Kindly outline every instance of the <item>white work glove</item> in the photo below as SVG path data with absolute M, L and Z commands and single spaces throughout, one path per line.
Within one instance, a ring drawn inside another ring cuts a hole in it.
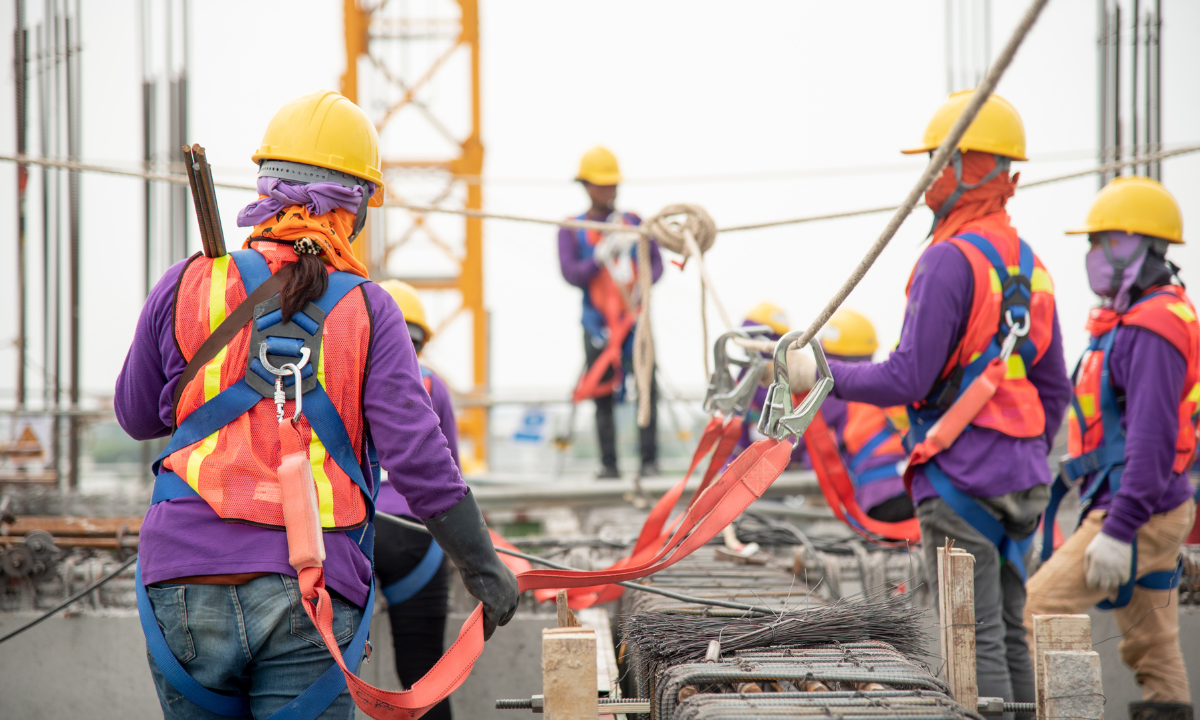
M 593 260 L 596 265 L 601 267 L 607 264 L 613 258 L 617 251 L 612 235 L 608 234 L 599 242 L 593 247 Z
M 1084 556 L 1085 579 L 1088 587 L 1094 589 L 1101 589 L 1112 592 L 1128 581 L 1131 569 L 1132 555 L 1132 547 L 1130 543 L 1125 543 L 1101 532 L 1087 546 Z
M 813 389 L 817 379 L 817 366 L 810 349 L 806 347 L 800 348 L 793 346 L 788 349 L 786 354 L 790 389 L 794 393 L 798 393 Z

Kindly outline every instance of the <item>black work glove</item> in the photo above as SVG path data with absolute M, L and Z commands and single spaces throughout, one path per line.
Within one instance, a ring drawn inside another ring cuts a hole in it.
M 455 564 L 468 591 L 484 605 L 484 640 L 490 638 L 497 626 L 505 625 L 512 617 L 518 605 L 520 595 L 516 576 L 500 560 L 494 548 L 486 525 L 474 497 L 468 489 L 467 494 L 454 506 L 437 517 L 423 521 L 434 539 Z

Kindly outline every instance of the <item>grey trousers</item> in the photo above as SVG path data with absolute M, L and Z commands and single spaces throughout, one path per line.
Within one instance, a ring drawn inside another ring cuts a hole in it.
M 1034 702 L 1033 672 L 1023 621 L 1026 594 L 1023 579 L 1011 565 L 1002 563 L 998 548 L 954 511 L 941 498 L 931 498 L 921 502 L 917 509 L 927 569 L 934 600 L 934 608 L 938 607 L 938 588 L 936 582 L 937 550 L 948 538 L 954 541 L 954 546 L 974 554 L 977 683 L 979 697 L 1003 697 L 1006 701 Z M 1048 503 L 1049 486 L 1040 485 L 1028 490 L 980 500 L 985 509 L 1003 523 L 1011 536 L 1019 541 L 1036 530 L 1040 514 Z

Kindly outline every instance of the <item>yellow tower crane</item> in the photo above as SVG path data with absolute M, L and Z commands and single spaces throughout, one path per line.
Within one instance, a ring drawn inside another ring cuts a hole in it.
M 481 141 L 478 0 L 444 0 L 444 14 L 415 16 L 405 3 L 378 2 L 366 8 L 361 0 L 344 0 L 346 69 L 341 79 L 341 93 L 361 106 L 376 121 L 384 154 L 382 167 L 389 182 L 388 199 L 404 199 L 391 181 L 399 175 L 421 171 L 429 181 L 444 182 L 438 200 L 460 199 L 464 209 L 482 210 L 481 176 L 484 150 Z M 478 472 L 486 469 L 487 456 L 489 364 L 488 315 L 484 306 L 482 220 L 466 217 L 461 245 L 435 231 L 422 214 L 406 213 L 399 233 L 386 232 L 377 226 L 371 234 L 364 232 L 355 243 L 355 252 L 368 267 L 373 280 L 388 278 L 388 262 L 394 253 L 417 236 L 423 236 L 448 257 L 458 272 L 443 276 L 413 275 L 409 264 L 402 279 L 421 291 L 453 291 L 460 297 L 460 306 L 434 327 L 435 335 L 462 314 L 470 315 L 472 348 L 472 387 L 458 398 L 468 404 L 457 414 L 463 472 Z M 468 122 L 444 121 L 425 99 L 436 80 L 445 75 L 469 89 L 467 103 L 445 103 L 469 111 Z M 396 152 L 388 129 L 403 119 L 405 135 L 427 131 L 446 140 L 452 151 L 441 157 L 421 157 L 409 149 Z M 438 7 L 438 3 L 422 3 L 422 9 Z M 466 129 L 456 134 L 451 128 L 465 124 Z M 390 221 L 400 210 L 386 210 Z M 464 70 L 470 77 L 462 84 Z

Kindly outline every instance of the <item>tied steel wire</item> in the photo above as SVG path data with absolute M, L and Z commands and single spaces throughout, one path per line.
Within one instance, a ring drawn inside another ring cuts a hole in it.
M 907 595 L 894 594 L 855 602 L 843 602 L 782 613 L 766 617 L 710 617 L 659 612 L 634 613 L 622 624 L 623 640 L 636 649 L 645 661 L 673 664 L 703 659 L 710 641 L 719 641 L 724 652 L 771 646 L 797 646 L 872 640 L 887 643 L 905 655 L 924 655 L 927 637 L 921 626 L 924 611 L 914 607 Z

